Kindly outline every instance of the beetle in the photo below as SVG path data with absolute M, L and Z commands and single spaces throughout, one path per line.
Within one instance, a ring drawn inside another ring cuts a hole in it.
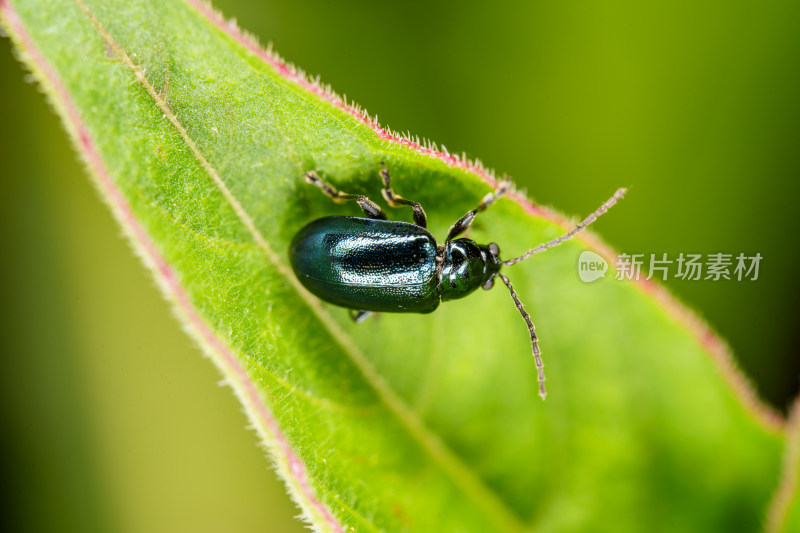
M 325 182 L 313 171 L 304 174 L 306 182 L 317 187 L 336 203 L 356 201 L 367 218 L 344 216 L 328 216 L 312 221 L 300 230 L 290 244 L 290 261 L 297 278 L 312 293 L 324 301 L 353 310 L 350 315 L 359 323 L 373 312 L 396 312 L 429 313 L 435 310 L 441 302 L 465 297 L 479 288 L 491 289 L 497 277 L 507 286 L 517 309 L 527 325 L 538 375 L 539 395 L 544 399 L 546 395 L 544 370 L 534 325 L 507 277 L 500 272 L 502 266 L 515 264 L 571 238 L 603 214 L 622 198 L 626 190 L 620 189 L 594 212 L 568 233 L 531 249 L 520 257 L 501 261 L 498 244 L 479 245 L 469 238 L 457 238 L 469 228 L 477 214 L 485 210 L 510 189 L 510 181 L 504 180 L 494 192 L 487 194 L 476 208 L 466 213 L 451 226 L 443 244 L 438 244 L 427 228 L 427 217 L 421 205 L 397 195 L 391 187 L 391 178 L 385 164 L 381 162 L 382 195 L 391 207 L 408 206 L 412 208 L 414 223 L 388 220 L 383 210 L 366 196 L 341 192 Z

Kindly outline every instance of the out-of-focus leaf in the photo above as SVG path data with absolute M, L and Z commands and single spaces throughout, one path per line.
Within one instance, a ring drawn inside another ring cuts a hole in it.
M 800 480 L 800 402 L 796 401 L 789 421 L 786 428 L 787 438 L 786 448 L 784 457 L 783 474 L 781 482 L 776 492 L 769 512 L 767 526 L 767 533 L 792 533 L 800 531 L 800 496 L 798 492 L 798 480 Z

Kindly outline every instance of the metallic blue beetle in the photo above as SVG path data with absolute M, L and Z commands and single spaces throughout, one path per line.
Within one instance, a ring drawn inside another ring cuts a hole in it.
M 356 201 L 368 218 L 329 216 L 313 221 L 300 230 L 291 243 L 290 260 L 297 277 L 306 288 L 321 299 L 339 306 L 355 310 L 354 318 L 358 323 L 372 312 L 400 312 L 429 313 L 436 309 L 440 302 L 464 297 L 479 288 L 490 289 L 498 276 L 509 289 L 511 296 L 528 327 L 538 374 L 540 397 L 546 397 L 543 367 L 534 326 L 507 277 L 500 273 L 501 266 L 514 264 L 571 238 L 617 202 L 626 193 L 623 188 L 570 232 L 530 250 L 522 256 L 504 261 L 500 260 L 498 247 L 494 242 L 484 247 L 467 238 L 456 238 L 468 228 L 478 213 L 484 210 L 509 189 L 510 182 L 504 181 L 496 191 L 485 196 L 477 208 L 468 212 L 451 226 L 444 244 L 439 246 L 427 228 L 426 214 L 420 204 L 403 198 L 392 191 L 390 175 L 381 162 L 382 194 L 391 207 L 409 206 L 413 209 L 414 223 L 389 221 L 379 206 L 364 196 L 342 193 L 321 180 L 314 171 L 305 174 L 306 181 L 319 188 L 335 202 Z

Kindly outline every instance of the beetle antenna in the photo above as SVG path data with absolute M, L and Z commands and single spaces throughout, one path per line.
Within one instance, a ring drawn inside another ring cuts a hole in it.
M 530 250 L 523 255 L 519 257 L 499 262 L 504 265 L 511 265 L 524 260 L 537 253 L 543 252 L 549 248 L 556 246 L 570 239 L 576 234 L 592 223 L 623 198 L 626 192 L 626 188 L 621 188 L 616 191 L 614 195 L 572 230 L 558 238 L 542 244 Z
M 527 324 L 531 340 L 532 347 L 532 351 L 538 373 L 538 378 L 539 394 L 543 401 L 546 397 L 545 378 L 541 356 L 541 352 L 538 343 L 538 339 L 535 333 L 535 328 L 530 316 L 524 308 L 508 278 L 504 274 L 497 273 L 496 275 L 501 279 L 508 288 L 518 310 Z

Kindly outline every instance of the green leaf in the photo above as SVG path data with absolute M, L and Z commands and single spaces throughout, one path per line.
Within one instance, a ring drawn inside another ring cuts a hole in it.
M 547 367 L 550 396 L 541 403 L 526 328 L 503 287 L 445 304 L 432 315 L 384 315 L 356 327 L 346 311 L 324 304 L 303 290 L 288 267 L 287 248 L 294 233 L 308 221 L 326 214 L 359 214 L 355 205 L 335 205 L 303 181 L 302 173 L 314 169 L 343 190 L 380 198 L 379 161 L 388 164 L 396 191 L 425 205 L 434 235 L 443 237 L 449 225 L 495 186 L 492 176 L 481 168 L 383 130 L 368 117 L 265 52 L 198 1 L 142 1 L 0 0 L 4 25 L 53 102 L 105 198 L 190 331 L 227 377 L 271 452 L 292 495 L 319 531 L 596 531 L 754 531 L 760 529 L 781 473 L 783 422 L 758 401 L 733 367 L 727 348 L 703 324 L 654 283 L 602 281 L 584 285 L 575 274 L 578 254 L 587 248 L 614 255 L 589 234 L 506 270 L 537 326 Z M 497 241 L 505 258 L 564 233 L 567 221 L 515 194 L 501 200 L 477 220 L 471 236 L 479 242 Z M 398 218 L 410 220 L 409 210 L 390 210 Z M 624 206 L 607 216 L 625 216 Z
M 800 401 L 796 401 L 786 428 L 787 440 L 783 466 L 783 472 L 781 482 L 776 492 L 769 511 L 766 532 L 771 533 L 788 533 L 800 531 L 800 495 L 798 491 L 798 481 L 800 477 Z

